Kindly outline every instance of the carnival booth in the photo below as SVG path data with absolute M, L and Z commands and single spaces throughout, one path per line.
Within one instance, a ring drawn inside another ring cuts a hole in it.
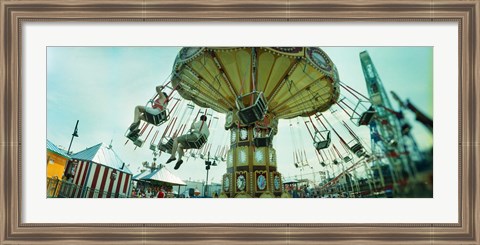
M 159 167 L 148 174 L 138 179 L 141 181 L 147 181 L 151 183 L 164 184 L 174 186 L 178 186 L 179 189 L 181 185 L 182 186 L 186 186 L 186 183 L 183 181 L 177 176 L 173 174 L 163 165 L 159 165 Z M 173 189 L 168 193 L 172 193 L 172 196 L 167 196 L 169 197 L 173 197 L 174 193 Z
M 66 172 L 74 177 L 72 183 L 75 188 L 70 191 L 68 197 L 87 198 L 108 198 L 129 197 L 131 192 L 132 173 L 128 168 L 125 162 L 122 161 L 112 148 L 111 145 L 107 146 L 101 143 L 74 154 L 68 164 Z
M 47 139 L 47 162 L 46 166 L 47 176 L 47 197 L 57 197 L 60 189 L 62 185 L 62 180 L 64 177 L 64 171 L 67 163 L 70 157 L 67 152 L 57 147 L 57 146 Z
M 70 157 L 68 155 L 66 151 L 62 150 L 59 148 L 57 146 L 47 139 L 47 178 L 52 178 L 56 177 L 57 179 L 61 179 L 63 176 L 64 170 L 67 162 Z

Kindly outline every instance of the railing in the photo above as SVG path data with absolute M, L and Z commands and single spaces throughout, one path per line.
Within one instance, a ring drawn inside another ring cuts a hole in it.
M 54 197 L 58 195 L 59 189 L 61 186 L 61 181 L 58 180 L 58 178 L 47 178 L 47 197 Z
M 96 189 L 88 187 L 85 187 L 57 179 L 53 178 L 47 178 L 47 197 L 50 198 L 128 198 L 125 194 L 121 193 L 109 192 Z

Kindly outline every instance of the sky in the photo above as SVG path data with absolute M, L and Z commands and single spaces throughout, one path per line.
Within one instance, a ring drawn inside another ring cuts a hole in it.
M 148 148 L 151 137 L 142 148 L 135 148 L 131 142 L 126 143 L 125 132 L 133 120 L 134 106 L 146 104 L 149 99 L 155 95 L 155 86 L 166 83 L 171 73 L 174 60 L 181 47 L 47 47 L 47 138 L 58 146 L 67 149 L 77 120 L 79 120 L 78 132 L 79 136 L 74 139 L 71 150 L 77 152 L 102 142 L 106 144 L 112 143 L 113 148 L 134 173 L 138 173 L 143 161 L 153 162 L 152 152 Z M 388 93 L 393 90 L 404 100 L 409 99 L 414 105 L 428 116 L 433 117 L 433 47 L 321 47 L 327 54 L 337 67 L 341 81 L 363 94 L 368 96 L 359 57 L 360 52 L 367 50 Z M 340 170 L 332 168 L 324 169 L 318 162 L 310 137 L 301 118 L 280 121 L 279 132 L 274 138 L 273 145 L 276 150 L 278 171 L 286 178 L 306 178 L 320 180 L 319 172 L 328 170 L 338 174 Z M 206 177 L 204 160 L 189 157 L 179 170 L 173 170 L 174 162 L 166 165 L 167 169 L 184 180 L 204 181 Z M 415 122 L 414 114 L 407 112 L 406 116 L 413 127 L 413 134 L 420 148 L 427 149 L 431 147 L 433 140 L 431 134 L 420 124 Z M 211 135 L 209 141 L 225 145 L 230 136 L 223 128 L 224 116 L 213 112 L 212 121 Z M 209 170 L 209 182 L 220 183 L 222 176 L 226 171 L 226 162 L 220 162 Z M 295 168 L 292 151 L 304 148 L 307 156 L 305 162 L 309 165 L 304 168 Z M 179 115 L 192 120 L 199 108 L 197 106 L 193 112 L 184 109 Z M 366 126 L 354 129 L 366 141 L 370 143 Z M 156 162 L 164 165 L 169 155 L 163 153 Z M 393 109 L 398 109 L 398 104 L 390 97 Z M 336 117 L 348 120 L 344 114 L 336 112 Z M 166 124 L 158 128 L 159 134 L 163 133 Z M 353 99 L 345 90 L 341 90 L 341 94 Z M 212 145 L 212 152 L 216 150 L 216 145 Z M 296 144 L 293 150 L 290 141 Z

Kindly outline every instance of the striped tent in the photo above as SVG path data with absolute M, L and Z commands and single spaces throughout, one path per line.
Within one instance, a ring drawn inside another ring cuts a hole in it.
M 80 197 L 91 198 L 96 197 L 100 198 L 105 197 L 129 197 L 131 192 L 132 173 L 127 166 L 114 151 L 111 146 L 107 146 L 102 143 L 100 143 L 75 154 L 71 156 L 71 162 L 74 167 L 72 172 L 74 173 L 73 184 L 78 186 L 82 186 L 82 191 L 77 193 L 75 197 Z

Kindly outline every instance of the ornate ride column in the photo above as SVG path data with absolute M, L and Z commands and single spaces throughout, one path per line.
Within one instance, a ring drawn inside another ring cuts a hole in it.
M 282 185 L 281 175 L 277 170 L 276 152 L 271 143 L 274 135 L 277 129 L 277 120 L 273 120 L 269 125 L 264 125 L 266 129 L 259 129 L 255 124 L 247 126 L 243 125 L 238 126 L 238 121 L 231 118 L 237 113 L 228 113 L 227 118 L 226 129 L 230 131 L 230 147 L 227 157 L 227 172 L 223 176 L 222 190 L 223 190 L 221 197 L 236 197 L 240 198 L 251 197 L 277 197 L 281 196 L 283 190 Z

